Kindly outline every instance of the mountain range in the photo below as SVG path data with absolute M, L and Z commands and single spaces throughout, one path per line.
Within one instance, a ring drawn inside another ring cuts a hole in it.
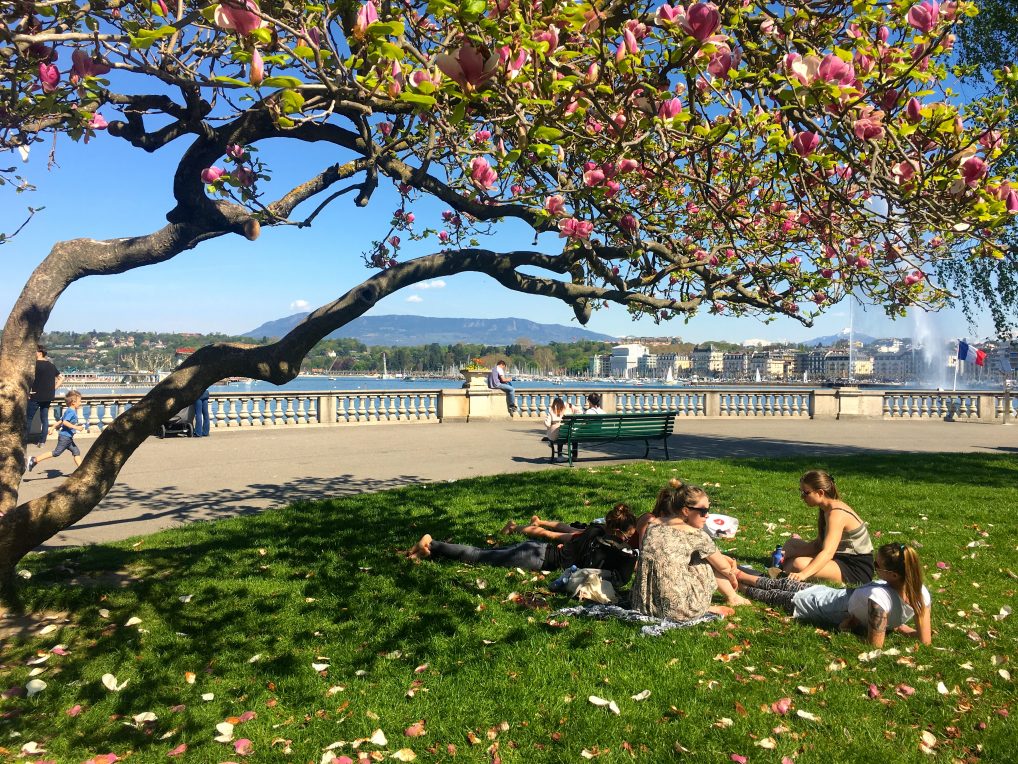
M 520 318 L 444 318 L 402 315 L 360 316 L 329 335 L 327 339 L 354 338 L 367 345 L 402 346 L 414 346 L 435 343 L 446 345 L 469 343 L 492 345 L 508 345 L 525 338 L 538 345 L 553 342 L 567 343 L 582 340 L 613 342 L 615 337 L 568 325 L 543 324 Z M 310 315 L 305 312 L 267 322 L 243 335 L 254 339 L 282 337 Z
M 829 347 L 836 345 L 838 342 L 843 341 L 847 342 L 849 339 L 849 330 L 843 330 L 837 334 L 818 337 L 802 341 L 803 346 L 816 347 L 820 346 Z M 869 344 L 880 339 L 860 332 L 855 332 L 851 339 L 858 343 Z

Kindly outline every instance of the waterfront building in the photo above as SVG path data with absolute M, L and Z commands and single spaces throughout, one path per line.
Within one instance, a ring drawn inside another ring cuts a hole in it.
M 873 376 L 877 381 L 902 382 L 917 377 L 915 352 L 909 351 L 893 353 L 887 352 L 880 352 L 873 358 Z
M 637 369 L 640 359 L 648 354 L 648 349 L 645 345 L 631 344 L 626 344 L 612 347 L 610 376 L 614 377 L 627 378 L 637 376 Z
M 692 372 L 701 377 L 715 377 L 719 375 L 723 372 L 723 363 L 724 353 L 720 350 L 715 348 L 713 344 L 695 347 L 691 354 L 691 358 Z
M 750 375 L 755 378 L 759 376 L 761 380 L 784 380 L 787 376 L 786 364 L 788 360 L 783 352 L 755 352 L 750 359 Z
M 849 350 L 830 351 L 825 361 L 824 375 L 831 380 L 872 378 L 874 371 L 874 360 L 872 356 L 867 356 L 857 352 L 852 354 L 853 369 L 849 369 L 850 359 Z
M 723 376 L 727 379 L 734 380 L 745 379 L 749 374 L 751 353 L 746 352 L 728 352 L 723 354 Z
M 611 376 L 611 354 L 596 354 L 591 358 L 590 369 L 591 376 L 603 378 Z

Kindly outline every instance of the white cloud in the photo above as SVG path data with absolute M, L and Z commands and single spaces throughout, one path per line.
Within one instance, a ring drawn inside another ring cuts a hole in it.
M 423 298 L 417 295 L 411 295 L 406 298 L 406 302 L 413 303 L 419 303 L 423 302 Z
M 290 309 L 297 311 L 303 311 L 308 309 L 309 305 L 308 301 L 301 299 L 293 301 L 290 305 Z
M 440 289 L 446 287 L 446 282 L 440 279 L 421 283 L 412 286 L 413 289 L 423 290 L 430 289 Z

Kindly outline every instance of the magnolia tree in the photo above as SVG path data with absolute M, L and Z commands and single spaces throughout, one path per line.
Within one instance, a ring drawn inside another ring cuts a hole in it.
M 999 96 L 961 105 L 947 83 L 955 28 L 974 12 L 972 2 L 885 0 L 724 0 L 673 5 L 627 0 L 443 0 L 370 3 L 236 0 L 216 4 L 193 0 L 98 0 L 90 4 L 5 0 L 1 63 L 6 88 L 0 108 L 0 146 L 25 155 L 50 134 L 178 153 L 171 208 L 161 229 L 109 241 L 78 239 L 57 243 L 30 277 L 3 330 L 0 368 L 0 568 L 6 581 L 22 555 L 89 512 L 105 496 L 128 457 L 169 415 L 225 375 L 243 375 L 280 384 L 294 377 L 311 346 L 394 291 L 422 280 L 469 271 L 484 272 L 509 289 L 556 298 L 570 304 L 580 322 L 609 300 L 660 320 L 697 314 L 788 315 L 805 322 L 851 293 L 900 315 L 909 305 L 936 307 L 950 299 L 954 284 L 941 276 L 949 265 L 1004 257 L 993 231 L 1018 210 L 1018 194 L 994 168 L 1007 140 L 998 128 L 1007 106 Z M 320 223 L 327 205 L 345 196 L 365 207 L 381 183 L 393 184 L 401 203 L 363 260 L 367 278 L 274 344 L 259 348 L 204 347 L 102 432 L 75 473 L 48 495 L 18 505 L 17 490 L 25 463 L 22 428 L 37 341 L 57 298 L 72 281 L 159 263 L 216 236 L 258 237 L 261 227 Z M 307 169 L 304 183 L 277 190 L 260 147 L 285 139 L 293 164 L 305 143 L 331 144 L 336 163 Z M 499 251 L 497 222 L 516 218 L 547 237 L 542 251 Z M 415 204 L 426 197 L 447 209 L 431 221 Z

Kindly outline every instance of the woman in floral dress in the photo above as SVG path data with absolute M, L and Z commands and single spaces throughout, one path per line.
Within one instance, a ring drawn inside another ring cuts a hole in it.
M 737 588 L 735 561 L 724 556 L 703 529 L 710 506 L 709 498 L 701 488 L 682 484 L 675 491 L 674 514 L 647 528 L 636 570 L 636 579 L 632 593 L 632 608 L 646 615 L 677 621 L 695 619 L 709 612 L 730 616 L 734 612 L 731 607 L 711 605 L 711 597 L 718 586 L 715 577 L 715 571 Z

